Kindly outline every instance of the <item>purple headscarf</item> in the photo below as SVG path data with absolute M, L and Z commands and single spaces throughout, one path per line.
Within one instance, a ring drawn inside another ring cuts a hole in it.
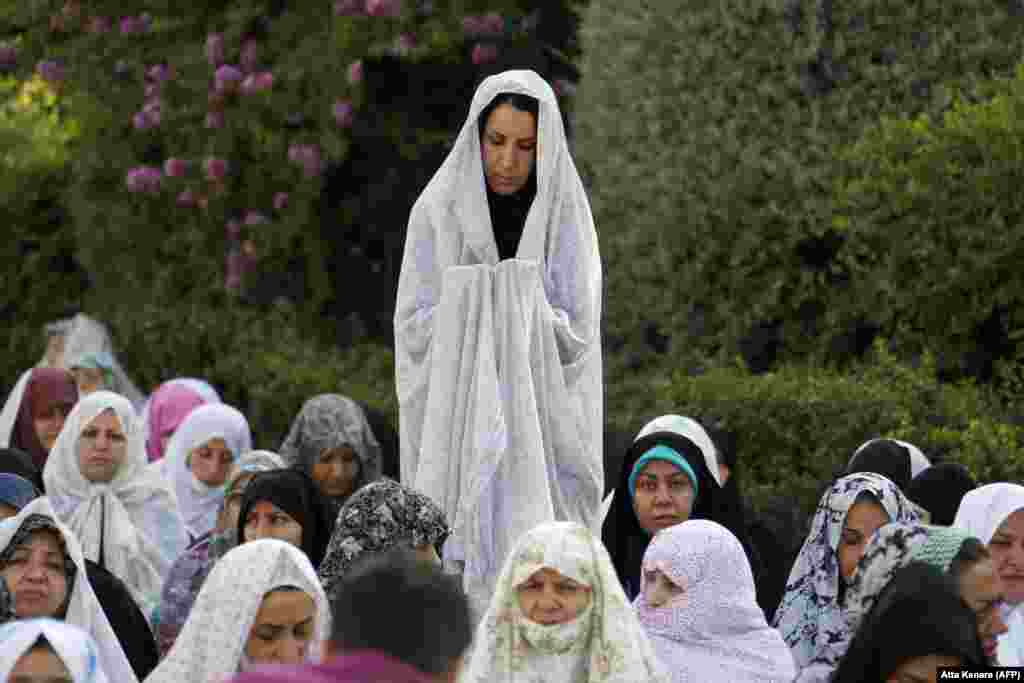
M 182 383 L 165 383 L 159 387 L 150 400 L 146 439 L 146 451 L 150 462 L 161 459 L 164 454 L 161 445 L 161 435 L 169 431 L 174 431 L 194 409 L 207 403 L 198 393 Z
M 350 654 L 332 659 L 322 664 L 290 667 L 264 667 L 257 671 L 237 675 L 230 679 L 230 683 L 376 683 L 384 680 L 390 683 L 431 683 L 432 679 L 425 674 L 406 664 L 381 653 L 367 651 Z

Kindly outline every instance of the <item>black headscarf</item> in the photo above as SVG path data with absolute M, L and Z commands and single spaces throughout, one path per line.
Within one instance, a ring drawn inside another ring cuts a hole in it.
M 326 505 L 316 485 L 308 475 L 298 470 L 290 469 L 257 473 L 247 486 L 242 497 L 237 531 L 239 539 L 244 539 L 245 520 L 251 508 L 261 501 L 269 502 L 288 514 L 302 527 L 302 548 L 315 569 L 320 566 L 333 530 L 333 520 L 329 519 Z
M 963 602 L 950 578 L 931 566 L 921 562 L 914 562 L 899 570 L 866 617 L 832 678 L 832 683 L 859 683 L 863 681 L 884 681 L 906 660 L 931 655 L 945 655 L 962 658 L 964 666 L 984 667 L 985 659 L 978 635 L 975 615 Z
M 0 453 L 0 473 L 5 473 L 17 475 L 29 481 L 40 491 L 44 491 L 41 472 L 28 454 L 18 448 L 1 448 Z
M 911 481 L 906 491 L 907 497 L 930 513 L 930 523 L 945 526 L 951 526 L 964 495 L 977 487 L 977 483 L 970 474 L 966 467 L 958 463 L 941 463 L 924 470 Z
M 636 462 L 649 450 L 658 445 L 664 445 L 676 451 L 690 466 L 698 478 L 697 495 L 690 514 L 690 519 L 708 519 L 723 525 L 739 539 L 749 559 L 756 582 L 762 573 L 760 561 L 749 540 L 743 518 L 743 511 L 735 486 L 720 487 L 707 466 L 704 455 L 696 443 L 676 432 L 663 431 L 651 433 L 634 441 L 622 461 L 613 503 L 602 528 L 602 540 L 609 552 L 619 578 L 628 597 L 632 600 L 639 592 L 641 585 L 641 564 L 650 538 L 640 525 L 635 513 L 629 489 L 629 479 Z
M 900 490 L 905 492 L 911 480 L 912 472 L 910 450 L 895 441 L 888 439 L 877 439 L 866 444 L 854 455 L 849 464 L 845 474 L 849 474 L 861 472 L 870 472 L 884 476 L 897 485 Z

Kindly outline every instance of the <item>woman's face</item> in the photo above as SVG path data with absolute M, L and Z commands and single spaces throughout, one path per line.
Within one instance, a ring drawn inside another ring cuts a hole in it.
M 985 655 L 991 661 L 995 661 L 997 650 L 997 638 L 1008 630 L 1003 618 L 1001 609 L 1005 600 L 1003 585 L 992 560 L 987 558 L 977 562 L 961 573 L 958 581 L 959 595 L 975 614 L 977 623 L 978 633 Z
M 60 403 L 53 403 L 33 415 L 33 424 L 37 437 L 47 452 L 51 450 L 61 431 L 72 406 Z
M 591 588 L 561 574 L 551 568 L 542 568 L 536 572 L 517 588 L 518 601 L 522 613 L 533 622 L 544 625 L 550 625 L 568 623 L 574 619 L 589 606 L 591 595 Z
M 862 500 L 852 505 L 848 511 L 841 534 L 837 551 L 841 578 L 848 583 L 856 568 L 857 563 L 863 555 L 867 544 L 874 533 L 882 526 L 890 522 L 888 514 L 881 505 L 873 500 Z
M 68 587 L 65 569 L 65 555 L 56 532 L 41 530 L 30 535 L 28 540 L 15 550 L 10 560 L 0 571 L 12 595 L 15 613 L 20 618 L 55 617 L 67 598 Z
M 256 664 L 277 663 L 295 665 L 303 662 L 313 638 L 315 613 L 315 606 L 312 598 L 302 591 L 290 590 L 275 590 L 265 595 L 254 621 L 245 648 L 245 654 Z
M 189 466 L 193 475 L 201 482 L 209 486 L 220 486 L 225 483 L 233 461 L 233 454 L 228 448 L 226 442 L 220 438 L 214 438 L 192 451 L 189 456 Z
M 929 655 L 922 657 L 917 657 L 905 661 L 886 679 L 886 683 L 936 683 L 938 667 L 958 667 L 962 665 L 962 661 L 959 657 L 943 655 Z
M 126 457 L 127 445 L 126 437 L 118 416 L 110 409 L 95 417 L 82 431 L 77 444 L 79 469 L 85 479 L 94 483 L 106 483 L 112 481 L 118 469 L 123 463 Z
M 349 445 L 324 450 L 312 468 L 311 476 L 323 495 L 330 498 L 343 498 L 351 495 L 354 491 L 359 472 L 359 460 L 354 450 Z
M 103 388 L 103 373 L 100 369 L 85 367 L 77 367 L 70 370 L 76 382 L 80 396 L 84 396 L 99 390 Z
M 295 519 L 269 501 L 261 500 L 250 507 L 247 514 L 243 531 L 244 537 L 240 542 L 245 542 L 267 538 L 273 538 L 287 542 L 298 548 L 302 547 L 303 528 Z
M 441 564 L 441 560 L 434 545 L 430 544 L 425 544 L 414 548 L 414 554 L 417 559 L 440 566 Z
M 656 460 L 647 464 L 636 479 L 633 501 L 634 510 L 640 525 L 648 534 L 653 535 L 662 529 L 679 524 L 689 519 L 694 501 L 694 494 L 692 483 L 686 473 L 671 462 Z
M 643 579 L 644 583 L 643 591 L 646 603 L 651 608 L 659 608 L 683 594 L 684 590 L 661 571 L 655 569 L 653 570 L 645 571 Z
M 6 683 L 73 683 L 73 679 L 63 662 L 50 647 L 43 645 L 37 645 L 22 655 L 11 671 Z
M 519 110 L 510 104 L 505 103 L 496 107 L 488 117 L 481 142 L 484 170 L 488 187 L 495 193 L 505 195 L 514 194 L 526 186 L 536 158 L 537 124 L 533 114 Z
M 993 535 L 988 547 L 996 566 L 1006 594 L 1007 601 L 1014 606 L 1024 602 L 1024 510 L 1018 510 L 1008 516 Z

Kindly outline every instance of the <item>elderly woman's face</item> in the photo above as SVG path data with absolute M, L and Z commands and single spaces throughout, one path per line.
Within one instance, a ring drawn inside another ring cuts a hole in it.
M 533 114 L 520 110 L 506 103 L 498 106 L 489 114 L 481 141 L 484 170 L 488 187 L 497 194 L 506 195 L 514 194 L 525 187 L 536 159 L 537 123 Z
M 544 625 L 550 625 L 567 623 L 573 620 L 588 607 L 591 599 L 591 588 L 572 579 L 550 568 L 542 568 L 533 574 L 517 588 L 517 595 L 520 608 L 523 614 L 533 622 Z
M 310 474 L 323 496 L 331 498 L 345 498 L 354 492 L 359 473 L 359 461 L 354 449 L 347 445 L 336 448 L 325 449 L 313 465 Z

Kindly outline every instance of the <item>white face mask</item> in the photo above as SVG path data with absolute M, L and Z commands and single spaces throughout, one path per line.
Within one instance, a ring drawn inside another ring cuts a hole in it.
M 528 644 L 540 653 L 546 655 L 563 654 L 576 649 L 582 649 L 586 644 L 591 628 L 592 622 L 591 615 L 593 608 L 593 602 L 574 619 L 566 623 L 546 625 L 537 623 L 523 616 L 519 625 L 521 635 Z

